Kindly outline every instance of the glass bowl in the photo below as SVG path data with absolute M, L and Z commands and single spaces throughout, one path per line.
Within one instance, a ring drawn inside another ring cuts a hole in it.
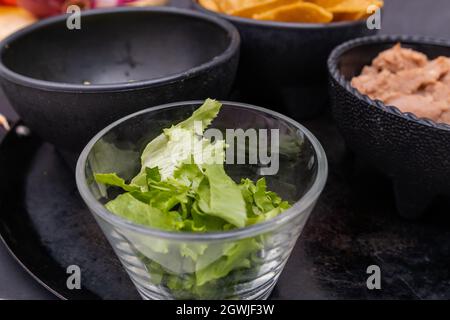
M 193 111 L 201 105 L 201 100 L 169 104 L 144 110 L 114 122 L 96 135 L 88 144 L 80 155 L 76 170 L 76 178 L 79 192 L 100 226 L 142 297 L 149 299 L 265 299 L 270 295 L 311 212 L 325 184 L 327 176 L 327 162 L 325 153 L 317 139 L 302 125 L 278 113 L 258 107 L 234 102 L 223 102 L 223 107 L 211 126 L 225 133 L 227 129 L 253 129 L 257 132 L 271 132 L 270 138 L 278 135 L 276 144 L 268 143 L 267 154 L 271 155 L 273 164 L 278 160 L 278 166 L 273 165 L 270 171 L 266 161 L 250 161 L 251 148 L 249 142 L 236 148 L 247 148 L 245 161 L 227 161 L 225 170 L 237 183 L 242 178 L 249 178 L 255 181 L 265 174 L 268 189 L 279 194 L 284 200 L 288 200 L 292 207 L 268 221 L 243 228 L 211 233 L 170 232 L 137 225 L 111 213 L 103 206 L 106 202 L 115 198 L 117 194 L 94 180 L 94 174 L 115 172 L 124 179 L 132 179 L 140 170 L 140 155 L 147 143 L 159 135 L 162 130 L 189 117 Z M 262 148 L 264 144 L 258 144 L 258 148 Z

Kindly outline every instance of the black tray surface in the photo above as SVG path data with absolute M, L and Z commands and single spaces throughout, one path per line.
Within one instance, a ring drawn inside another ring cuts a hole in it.
M 450 272 L 448 266 L 450 259 L 450 205 L 447 200 L 438 201 L 422 221 L 406 221 L 396 216 L 391 187 L 388 182 L 366 165 L 356 161 L 346 152 L 340 136 L 328 117 L 306 123 L 323 143 L 328 155 L 330 164 L 330 176 L 326 187 L 271 297 L 275 299 L 354 299 L 358 298 L 375 299 L 450 299 Z M 0 233 L 7 245 L 18 259 L 30 272 L 59 297 L 70 299 L 134 299 L 139 298 L 134 288 L 93 218 L 79 197 L 75 184 L 73 172 L 53 146 L 43 142 L 19 123 L 4 139 L 0 147 L 0 176 L 1 180 Z M 82 271 L 82 290 L 68 290 L 66 284 L 66 268 L 70 265 L 79 265 Z M 382 290 L 368 290 L 366 268 L 371 265 L 378 265 L 381 269 Z

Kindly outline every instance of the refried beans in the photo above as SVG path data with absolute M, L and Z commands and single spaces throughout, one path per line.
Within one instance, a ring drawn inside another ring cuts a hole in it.
M 383 51 L 373 60 L 371 65 L 363 68 L 361 75 L 353 78 L 351 82 L 353 87 L 371 98 L 380 100 L 387 105 L 394 105 L 403 112 L 410 112 L 419 117 L 428 118 L 438 122 L 450 124 L 450 58 L 442 56 L 430 61 L 425 54 L 406 48 L 402 48 L 400 44 L 396 44 L 393 48 Z

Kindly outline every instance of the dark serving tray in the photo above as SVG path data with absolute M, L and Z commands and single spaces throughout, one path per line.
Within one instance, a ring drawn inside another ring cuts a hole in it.
M 392 189 L 389 182 L 372 169 L 354 159 L 351 154 L 346 153 L 343 141 L 328 116 L 318 120 L 304 122 L 318 137 L 326 149 L 330 165 L 330 173 L 327 185 L 271 297 L 277 299 L 450 299 L 450 201 L 444 198 L 433 206 L 421 221 L 406 221 L 396 215 Z M 72 170 L 54 148 L 31 133 L 23 124 L 19 123 L 6 136 L 0 146 L 0 236 L 21 265 L 49 290 L 59 297 L 69 299 L 138 299 L 139 296 L 100 230 L 78 195 Z M 67 275 L 66 268 L 70 265 L 79 265 L 82 273 L 81 290 L 69 290 L 66 286 Z M 368 266 L 374 264 L 381 268 L 381 290 L 369 290 L 366 285 Z

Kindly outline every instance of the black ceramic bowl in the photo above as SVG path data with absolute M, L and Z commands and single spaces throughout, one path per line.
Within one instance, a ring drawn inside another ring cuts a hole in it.
M 234 24 L 238 29 L 242 38 L 241 53 L 241 60 L 238 73 L 238 84 L 243 100 L 280 111 L 294 118 L 299 119 L 317 115 L 328 102 L 326 61 L 328 56 L 334 47 L 347 40 L 367 35 L 375 34 L 377 30 L 368 30 L 366 21 L 338 22 L 326 24 L 291 23 L 261 21 L 222 14 L 207 10 L 200 5 L 197 0 L 192 0 L 194 9 L 224 18 Z
M 14 34 L 0 44 L 0 76 L 1 84 L 12 105 L 29 127 L 45 139 L 63 149 L 79 151 L 94 134 L 113 121 L 144 108 L 175 101 L 208 98 L 226 98 L 232 86 L 238 63 L 240 38 L 236 29 L 226 21 L 207 15 L 186 10 L 162 8 L 128 8 L 86 11 L 81 15 L 81 30 L 69 30 L 66 26 L 66 15 L 44 20 Z
M 399 36 L 378 36 L 358 39 L 344 43 L 333 51 L 328 60 L 330 76 L 332 107 L 335 119 L 349 147 L 357 154 L 368 160 L 376 167 L 392 179 L 396 196 L 398 210 L 404 217 L 418 217 L 437 195 L 450 195 L 450 125 L 439 124 L 427 119 L 417 118 L 414 114 L 400 112 L 396 107 L 384 105 L 381 101 L 374 101 L 359 92 L 350 85 L 351 78 L 360 74 L 363 66 L 368 65 L 380 52 L 389 48 L 400 41 L 403 46 L 422 52 L 432 59 L 438 56 L 450 56 L 450 42 L 417 37 Z

